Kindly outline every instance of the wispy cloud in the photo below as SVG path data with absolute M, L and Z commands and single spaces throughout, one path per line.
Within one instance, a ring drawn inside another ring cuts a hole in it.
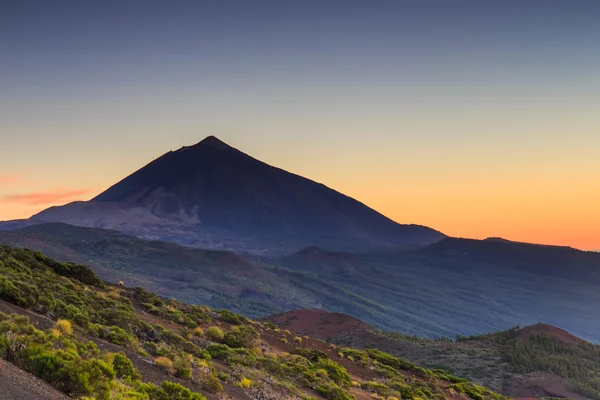
M 0 174 L 0 184 L 5 183 L 16 183 L 20 181 L 21 180 L 21 176 L 17 175 L 5 174 Z
M 59 187 L 43 192 L 7 195 L 1 198 L 0 202 L 5 203 L 18 203 L 28 205 L 41 205 L 78 200 L 83 195 L 93 192 L 93 189 L 75 189 L 64 187 Z

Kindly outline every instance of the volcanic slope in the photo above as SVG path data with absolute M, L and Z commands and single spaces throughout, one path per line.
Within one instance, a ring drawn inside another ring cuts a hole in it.
M 439 232 L 423 226 L 398 224 L 363 204 L 323 185 L 264 163 L 210 136 L 196 145 L 169 152 L 127 177 L 88 202 L 76 202 L 60 207 L 52 207 L 33 216 L 31 220 L 35 222 L 65 222 L 73 225 L 113 229 L 144 238 L 161 240 L 210 249 L 221 249 L 258 254 L 286 254 L 312 245 L 339 251 L 428 245 L 445 237 Z M 23 221 L 9 225 L 32 223 Z

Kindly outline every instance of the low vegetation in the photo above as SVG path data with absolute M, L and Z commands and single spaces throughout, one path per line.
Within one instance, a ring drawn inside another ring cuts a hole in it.
M 475 399 L 502 399 L 499 395 L 439 370 L 427 370 L 378 350 L 360 350 L 330 346 L 323 342 L 281 331 L 272 325 L 255 322 L 231 312 L 186 304 L 137 288 L 106 284 L 84 265 L 59 263 L 33 251 L 0 246 L 0 299 L 18 306 L 21 315 L 0 313 L 0 357 L 37 376 L 74 398 L 96 399 L 199 400 L 224 391 L 233 396 L 241 390 L 258 398 L 352 400 L 357 390 L 384 399 L 443 399 L 455 391 Z M 359 379 L 352 375 L 369 376 L 368 381 Z
M 520 339 L 520 327 L 515 327 L 504 331 L 480 336 L 459 337 L 459 341 L 487 341 L 500 344 L 503 357 L 511 372 L 519 374 L 525 374 L 538 371 L 547 372 L 569 380 L 571 390 L 588 398 L 596 400 L 600 400 L 600 346 L 582 341 L 575 343 L 568 343 L 541 333 L 536 333 Z

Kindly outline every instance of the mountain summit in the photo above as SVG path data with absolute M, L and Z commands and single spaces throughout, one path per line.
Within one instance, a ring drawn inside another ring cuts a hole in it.
M 35 222 L 63 222 L 75 225 L 114 229 L 140 237 L 170 241 L 193 246 L 265 254 L 275 254 L 289 252 L 310 246 L 317 246 L 331 250 L 366 250 L 374 248 L 426 245 L 442 239 L 444 235 L 430 228 L 414 225 L 400 225 L 361 203 L 321 184 L 264 163 L 232 147 L 212 135 L 197 144 L 167 153 L 132 174 L 88 202 L 78 202 L 48 209 L 32 217 Z

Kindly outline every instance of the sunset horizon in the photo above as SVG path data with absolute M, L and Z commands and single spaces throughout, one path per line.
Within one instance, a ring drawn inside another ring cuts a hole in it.
M 77 201 L 89 201 L 130 174 L 164 154 L 153 156 L 137 167 L 129 171 L 124 171 L 122 176 L 116 177 L 104 188 L 70 188 L 66 186 L 58 186 L 43 192 L 20 192 L 16 194 L 3 196 L 0 200 L 0 221 L 27 219 L 49 207 L 60 206 Z M 475 239 L 500 238 L 517 242 L 574 247 L 582 250 L 595 251 L 600 250 L 600 243 L 590 242 L 582 245 L 568 238 L 559 237 L 554 240 L 552 235 L 544 236 L 536 236 L 532 234 L 515 233 L 509 230 L 495 232 L 491 228 L 489 233 L 485 226 L 475 231 L 464 230 L 454 227 L 449 223 L 439 222 L 424 222 L 420 220 L 411 220 L 404 214 L 399 214 L 393 209 L 381 209 L 358 196 L 342 191 L 333 184 L 305 175 L 301 171 L 287 170 L 295 174 L 306 177 L 356 199 L 369 207 L 400 224 L 415 224 L 431 227 L 451 237 Z M 13 185 L 17 188 L 27 183 L 27 177 L 20 176 L 2 175 L 0 181 L 5 183 L 5 189 Z M 168 149 L 165 153 L 196 144 L 197 141 Z M 259 160 L 276 167 L 282 167 L 264 159 Z M 430 214 L 425 208 L 420 210 L 423 215 Z M 542 227 L 530 226 L 534 231 Z M 254 157 L 243 149 L 237 149 Z M 236 148 L 235 143 L 226 143 Z M 216 135 L 206 135 L 221 139 Z
M 28 217 L 50 206 L 89 199 L 165 152 L 196 142 L 211 134 L 258 159 L 326 185 L 360 201 L 398 222 L 429 226 L 452 236 L 479 238 L 498 236 L 517 241 L 570 246 L 587 250 L 600 248 L 600 186 L 594 184 L 600 165 L 600 120 L 596 105 L 600 103 L 600 54 L 597 49 L 599 3 L 595 2 L 510 1 L 492 5 L 466 0 L 454 4 L 433 0 L 424 4 L 384 1 L 373 4 L 305 1 L 302 5 L 260 0 L 251 6 L 238 1 L 164 4 L 160 2 L 109 2 L 90 4 L 71 1 L 29 7 L 18 2 L 3 3 L 0 15 L 0 35 L 14 39 L 0 43 L 2 52 L 8 55 L 0 64 L 0 132 L 0 221 Z

